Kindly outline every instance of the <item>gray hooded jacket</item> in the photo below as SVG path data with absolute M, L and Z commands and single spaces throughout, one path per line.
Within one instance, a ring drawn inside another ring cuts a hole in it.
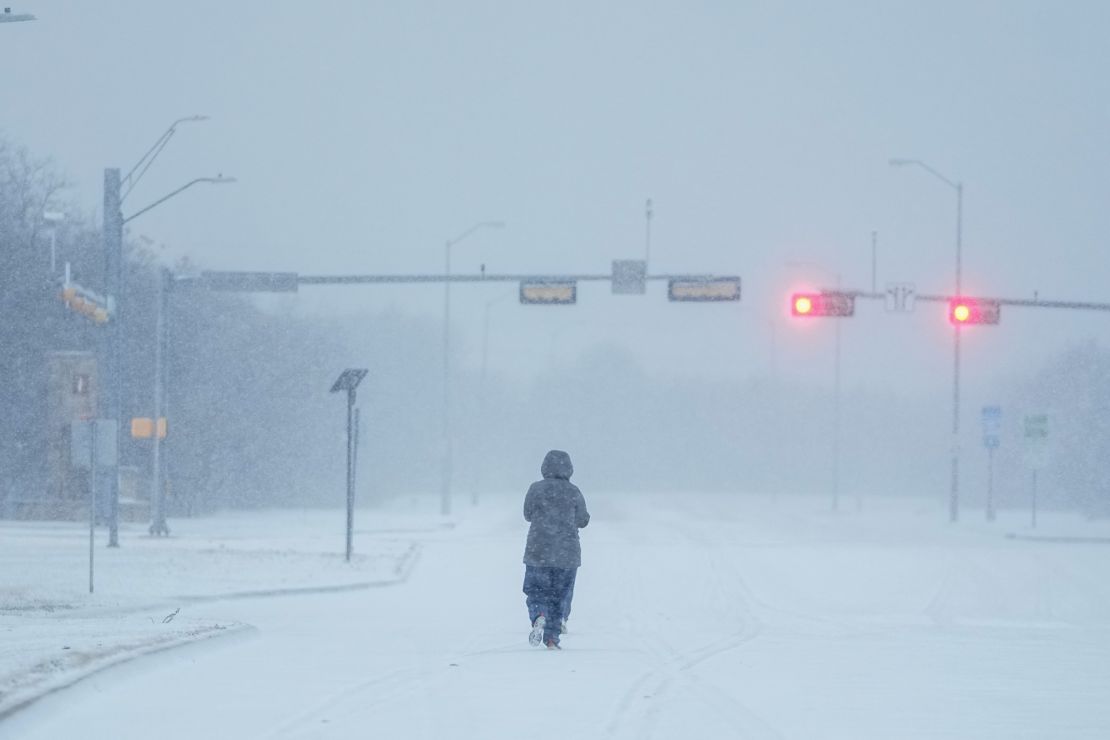
M 543 479 L 532 484 L 527 492 L 523 509 L 524 518 L 530 525 L 523 562 L 530 566 L 561 568 L 578 568 L 581 563 L 581 552 L 578 529 L 586 527 L 590 519 L 582 492 L 568 480 L 574 472 L 569 455 L 560 449 L 548 452 L 541 467 Z

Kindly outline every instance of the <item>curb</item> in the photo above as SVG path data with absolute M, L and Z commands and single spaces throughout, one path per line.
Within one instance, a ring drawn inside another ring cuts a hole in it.
M 412 543 L 394 570 L 395 578 L 319 586 L 309 586 L 251 590 L 212 595 L 181 595 L 158 603 L 163 604 L 172 604 L 178 601 L 189 603 L 208 603 L 229 600 L 332 593 L 338 593 L 391 586 L 405 583 L 411 575 L 419 558 L 420 548 L 417 543 Z
M 1110 544 L 1110 537 L 1088 536 L 1065 536 L 1043 535 L 1012 533 L 1007 533 L 1006 538 L 1011 540 L 1030 541 L 1052 543 L 1085 544 Z
M 228 625 L 216 624 L 177 638 L 124 650 L 94 665 L 70 671 L 43 690 L 35 692 L 32 683 L 28 688 L 30 695 L 15 698 L 8 706 L 0 701 L 0 723 L 42 699 L 72 687 L 80 682 L 113 668 L 159 653 L 207 641 L 250 632 L 257 628 L 247 624 L 233 623 Z M 283 589 L 268 589 L 216 595 L 185 595 L 133 609 L 127 609 L 126 613 L 135 613 L 180 602 L 193 603 L 209 603 L 228 600 L 347 592 L 401 584 L 409 579 L 419 559 L 420 546 L 413 542 L 395 568 L 395 578 L 391 579 L 325 586 L 296 587 Z M 118 610 L 107 610 L 111 613 Z
M 185 646 L 254 631 L 255 627 L 245 624 L 233 623 L 228 625 L 217 624 L 204 628 L 200 631 L 164 641 L 124 650 L 90 666 L 70 671 L 57 682 L 40 691 L 34 691 L 34 683 L 27 688 L 31 695 L 19 697 L 6 706 L 0 704 L 0 722 L 7 719 L 44 698 L 69 688 L 86 679 L 113 668 L 136 661 L 141 658 Z

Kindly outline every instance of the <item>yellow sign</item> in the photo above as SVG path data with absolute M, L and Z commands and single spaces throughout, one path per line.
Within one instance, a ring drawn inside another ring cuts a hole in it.
M 536 282 L 521 282 L 520 287 L 520 303 L 525 304 L 576 304 L 576 282 Z
M 131 436 L 135 439 L 147 439 L 152 438 L 154 428 L 153 419 L 149 417 L 137 417 L 131 419 Z M 165 439 L 167 435 L 167 421 L 165 417 L 161 417 L 158 421 L 158 435 L 160 439 Z
M 672 279 L 669 284 L 669 300 L 674 301 L 740 301 L 740 278 L 713 278 L 711 279 Z

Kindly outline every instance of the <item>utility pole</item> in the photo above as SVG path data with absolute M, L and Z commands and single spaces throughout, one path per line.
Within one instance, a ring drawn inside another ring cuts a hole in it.
M 443 396 L 442 419 L 441 499 L 441 515 L 448 516 L 451 512 L 451 492 L 453 473 L 453 442 L 450 343 L 450 288 L 452 280 L 451 269 L 451 251 L 454 246 L 475 232 L 483 228 L 504 228 L 505 223 L 501 221 L 483 221 L 475 224 L 454 238 L 446 241 L 444 248 L 444 274 L 443 358 L 442 389 Z M 485 272 L 483 267 L 482 274 L 484 280 Z
M 122 426 L 122 374 L 121 347 L 123 335 L 121 303 L 122 281 L 122 236 L 123 218 L 120 207 L 121 199 L 121 187 L 120 170 L 116 168 L 107 168 L 104 174 L 103 232 L 105 263 L 105 292 L 110 302 L 114 302 L 114 315 L 105 328 L 104 343 L 102 354 L 105 380 L 102 384 L 100 398 L 102 418 L 116 420 L 117 450 L 120 449 L 119 437 Z M 117 459 L 111 469 L 107 489 L 109 535 L 108 548 L 118 547 L 119 470 Z
M 960 452 L 959 439 L 960 417 L 960 352 L 961 330 L 959 323 L 954 323 L 953 331 L 954 351 L 953 380 L 953 418 L 951 446 L 951 482 L 949 504 L 950 521 L 954 523 L 959 519 L 959 458 Z M 918 166 L 954 190 L 957 197 L 956 236 L 955 297 L 961 297 L 962 287 L 962 234 L 963 188 L 962 181 L 954 181 L 919 159 L 891 158 L 888 163 L 893 167 L 910 166 Z

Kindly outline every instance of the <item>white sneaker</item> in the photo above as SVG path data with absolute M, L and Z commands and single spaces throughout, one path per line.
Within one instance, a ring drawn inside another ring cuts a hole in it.
M 538 646 L 542 643 L 546 620 L 543 615 L 539 615 L 536 619 L 529 635 L 529 644 L 532 646 Z

